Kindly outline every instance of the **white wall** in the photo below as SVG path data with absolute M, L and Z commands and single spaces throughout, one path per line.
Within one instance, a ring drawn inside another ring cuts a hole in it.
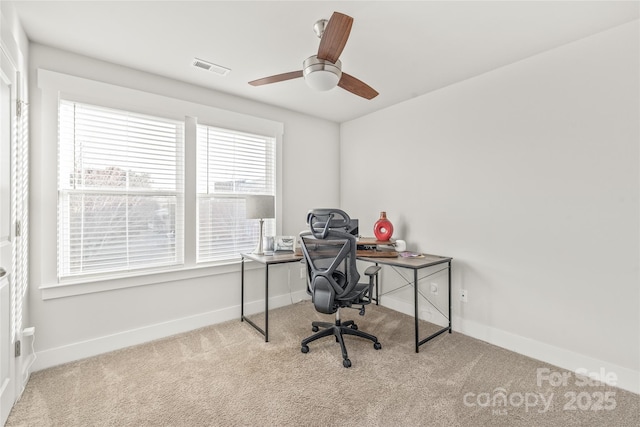
M 453 257 L 454 330 L 476 337 L 570 369 L 585 368 L 592 372 L 604 368 L 617 374 L 619 386 L 640 392 L 639 245 L 639 28 L 635 21 L 535 56 L 342 125 L 341 206 L 354 217 L 360 218 L 361 234 L 370 230 L 380 211 L 385 210 L 398 231 L 393 236 L 407 240 L 409 249 Z M 461 288 L 467 289 L 469 302 L 462 304 L 457 297 Z
M 41 68 L 250 115 L 284 123 L 281 172 L 283 179 L 282 188 L 281 235 L 297 234 L 304 227 L 307 210 L 319 203 L 323 205 L 339 205 L 338 180 L 339 128 L 337 124 L 183 83 L 32 43 L 30 47 L 31 121 L 31 286 L 30 299 L 33 325 L 37 330 L 36 349 L 38 356 L 35 367 L 39 369 L 228 319 L 240 319 L 240 267 L 238 263 L 219 269 L 220 274 L 202 277 L 179 273 L 153 279 L 151 284 L 118 290 L 43 300 L 40 287 L 55 284 L 55 239 L 56 195 L 50 191 L 50 181 L 56 179 L 55 148 L 44 144 L 52 137 L 41 133 L 55 117 L 42 117 L 42 93 L 37 84 L 37 70 Z M 299 264 L 293 264 L 271 267 L 270 295 L 275 305 L 287 304 L 305 295 L 303 281 L 299 279 Z M 320 161 L 330 169 L 323 182 L 304 180 L 306 154 L 319 144 L 324 147 Z M 258 311 L 264 307 L 263 270 L 252 269 L 247 275 L 249 310 Z

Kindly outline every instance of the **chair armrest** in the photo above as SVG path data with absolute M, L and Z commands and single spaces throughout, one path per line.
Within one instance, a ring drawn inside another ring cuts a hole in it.
M 373 289 L 374 281 L 374 276 L 377 280 L 378 271 L 379 272 L 381 268 L 380 266 L 374 265 L 375 266 L 370 266 L 365 270 L 364 274 L 368 276 L 369 278 L 369 288 L 366 294 L 368 296 L 369 302 L 369 304 L 372 300 Z
M 380 266 L 370 266 L 365 270 L 364 274 L 371 277 L 377 275 L 378 273 L 381 268 Z

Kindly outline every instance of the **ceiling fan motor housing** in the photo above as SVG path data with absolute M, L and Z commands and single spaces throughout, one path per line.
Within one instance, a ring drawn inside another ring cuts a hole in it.
M 306 83 L 313 89 L 321 91 L 326 91 L 336 87 L 342 75 L 341 66 L 341 62 L 339 59 L 335 64 L 329 61 L 320 59 L 315 55 L 303 60 L 303 73 Z

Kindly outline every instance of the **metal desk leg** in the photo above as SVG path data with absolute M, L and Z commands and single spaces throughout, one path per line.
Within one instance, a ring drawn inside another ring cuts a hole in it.
M 257 325 L 249 318 L 245 317 L 244 312 L 244 276 L 245 278 L 244 265 L 245 260 L 243 256 L 241 264 L 241 321 L 245 321 L 248 323 L 258 331 L 265 336 L 265 342 L 268 342 L 268 297 L 269 293 L 268 289 L 268 285 L 269 273 L 268 275 L 269 266 L 270 265 L 266 264 L 265 269 L 265 328 L 264 330 Z
M 376 305 L 379 305 L 379 274 L 376 274 L 375 277 L 376 295 Z M 378 266 L 378 263 L 375 263 L 375 266 Z
M 244 255 L 241 259 L 241 322 L 245 321 L 244 320 L 244 282 L 245 264 L 245 260 Z
M 418 270 L 414 268 L 414 305 L 415 311 L 414 315 L 415 329 L 415 352 L 418 353 L 419 351 L 419 319 L 418 296 Z
M 268 330 L 268 326 L 269 326 L 268 322 L 269 308 L 268 310 L 269 288 L 269 264 L 266 264 L 265 271 L 265 342 L 269 342 Z
M 439 330 L 428 337 L 418 342 L 418 302 L 418 297 L 417 290 L 415 292 L 415 303 L 416 309 L 415 313 L 416 323 L 416 353 L 418 352 L 419 346 L 427 342 L 443 333 L 447 331 L 451 334 L 452 330 L 451 307 L 452 306 L 451 299 L 451 269 L 450 262 L 449 260 L 448 269 L 449 283 L 448 287 L 449 301 L 449 313 L 448 326 L 445 327 Z M 416 269 L 414 278 L 417 289 L 417 271 Z
M 448 281 L 449 301 L 449 332 L 451 335 L 452 331 L 452 309 L 451 288 L 451 261 L 449 261 L 448 264 Z

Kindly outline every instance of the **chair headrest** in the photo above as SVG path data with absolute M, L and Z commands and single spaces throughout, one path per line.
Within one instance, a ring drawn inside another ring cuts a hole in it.
M 314 237 L 320 239 L 324 239 L 327 237 L 329 230 L 341 229 L 344 230 L 350 225 L 350 218 L 348 214 L 340 209 L 333 208 L 311 209 L 307 215 L 307 222 Z

